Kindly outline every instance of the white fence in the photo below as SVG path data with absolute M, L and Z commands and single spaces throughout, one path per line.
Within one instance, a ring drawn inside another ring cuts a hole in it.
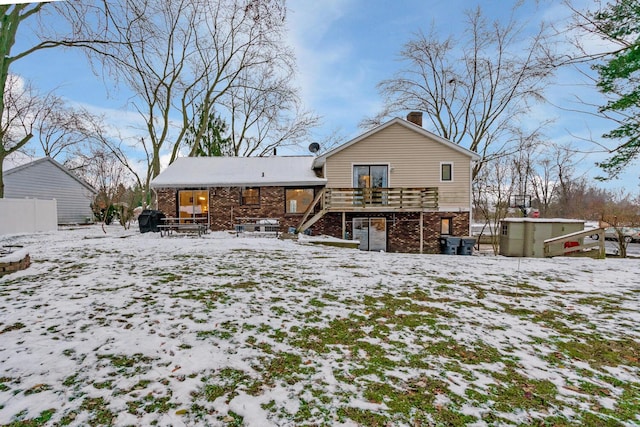
M 57 200 L 23 199 L 0 199 L 0 234 L 27 233 L 57 230 Z

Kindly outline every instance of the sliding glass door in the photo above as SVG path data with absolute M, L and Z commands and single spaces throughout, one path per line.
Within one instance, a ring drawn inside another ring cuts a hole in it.
M 363 189 L 358 192 L 354 202 L 362 204 L 385 204 L 387 199 L 384 191 L 377 189 L 383 189 L 388 187 L 388 165 L 355 165 L 353 171 L 353 188 Z
M 360 250 L 369 251 L 387 251 L 387 239 L 386 218 L 353 218 L 353 239 L 360 241 L 359 248 Z
M 182 190 L 178 192 L 178 215 L 182 222 L 194 222 L 208 224 L 208 209 L 209 205 L 208 194 L 208 190 Z
M 354 175 L 353 184 L 354 188 L 384 188 L 388 187 L 388 165 L 356 165 L 354 168 Z

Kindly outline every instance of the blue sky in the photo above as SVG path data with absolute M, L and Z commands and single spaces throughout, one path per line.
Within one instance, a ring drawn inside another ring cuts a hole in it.
M 486 0 L 482 1 L 460 0 L 325 0 L 321 1 L 289 0 L 288 24 L 289 28 L 288 41 L 295 51 L 298 65 L 298 81 L 305 106 L 322 117 L 323 125 L 314 132 L 314 139 L 320 140 L 335 132 L 347 140 L 363 131 L 357 125 L 366 117 L 372 116 L 381 109 L 381 100 L 376 89 L 376 83 L 392 76 L 399 66 L 398 55 L 402 45 L 420 30 L 428 32 L 433 24 L 437 31 L 447 35 L 460 31 L 464 22 L 464 11 L 480 4 L 490 18 L 500 19 L 508 16 L 512 2 L 508 0 Z M 35 85 L 44 91 L 54 89 L 73 102 L 87 106 L 97 112 L 102 112 L 122 123 L 135 123 L 137 113 L 125 111 L 127 91 L 115 91 L 111 84 L 94 74 L 81 53 L 73 50 L 52 50 L 38 53 L 16 63 L 12 71 L 32 80 Z M 545 119 L 553 118 L 555 122 L 545 128 L 545 134 L 550 140 L 564 141 L 579 141 L 576 136 L 599 136 L 609 128 L 611 124 L 557 109 L 549 105 L 535 105 L 529 117 L 532 128 Z M 518 17 L 533 30 L 543 18 L 559 22 L 566 12 L 557 0 L 525 0 Z M 557 105 L 567 105 L 576 93 L 598 100 L 597 94 L 577 85 L 577 75 L 563 70 L 558 76 L 556 84 L 546 95 Z M 623 178 L 605 185 L 614 188 L 623 188 L 638 193 L 638 172 L 629 170 Z M 600 173 L 593 163 L 602 158 L 601 154 L 590 156 L 582 162 L 580 172 L 590 179 Z M 302 146 L 298 154 L 307 154 L 306 146 Z M 581 0 L 587 8 L 593 3 L 589 0 Z M 136 133 L 127 126 L 122 126 L 124 131 Z M 580 142 L 576 143 L 588 149 L 594 148 Z

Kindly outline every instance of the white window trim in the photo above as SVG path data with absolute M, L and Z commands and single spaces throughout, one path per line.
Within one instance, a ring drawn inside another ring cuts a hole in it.
M 454 163 L 452 162 L 448 162 L 444 161 L 446 162 L 440 162 L 439 171 L 440 182 L 444 182 L 448 183 L 450 182 L 454 182 Z M 449 180 L 443 180 L 442 171 L 442 166 L 444 165 L 450 165 L 451 173 L 451 179 Z

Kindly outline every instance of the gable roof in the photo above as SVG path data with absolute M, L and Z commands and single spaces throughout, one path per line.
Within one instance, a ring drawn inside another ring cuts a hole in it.
M 424 129 L 424 128 L 401 118 L 394 118 L 337 147 L 316 158 L 313 164 L 313 168 L 318 168 L 323 166 L 327 158 L 367 138 L 372 135 L 385 129 L 393 125 L 398 124 L 423 136 L 433 140 L 467 156 L 472 160 L 476 161 L 480 160 L 480 156 L 476 153 Z
M 80 184 L 89 191 L 93 194 L 97 194 L 97 191 L 83 180 L 78 177 L 70 171 L 65 167 L 52 158 L 47 156 L 12 168 L 7 170 L 3 172 L 4 177 L 8 177 L 17 173 L 18 174 L 31 168 L 37 167 L 42 164 L 49 163 L 67 175 Z
M 216 187 L 243 186 L 280 186 L 303 185 L 324 185 L 328 181 L 323 178 L 318 178 L 312 168 L 313 156 L 272 156 L 270 157 L 182 157 L 177 159 L 164 171 L 157 176 L 150 184 L 152 188 Z

